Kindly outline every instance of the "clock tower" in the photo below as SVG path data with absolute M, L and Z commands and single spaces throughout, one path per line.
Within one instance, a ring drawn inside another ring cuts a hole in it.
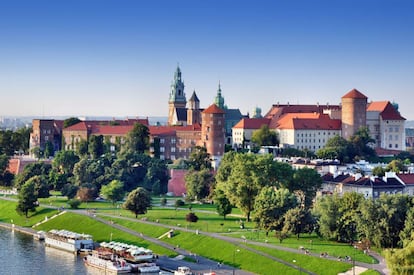
M 182 81 L 181 72 L 181 71 L 178 65 L 174 75 L 174 79 L 171 85 L 171 88 L 169 98 L 169 106 L 168 125 L 173 125 L 177 124 L 177 109 L 184 108 L 186 108 L 186 97 L 184 91 L 184 82 Z

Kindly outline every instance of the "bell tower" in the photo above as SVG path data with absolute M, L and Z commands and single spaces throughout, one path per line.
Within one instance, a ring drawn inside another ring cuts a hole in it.
M 182 80 L 180 67 L 177 64 L 177 68 L 174 75 L 174 79 L 171 85 L 171 88 L 169 98 L 169 106 L 168 125 L 173 125 L 177 123 L 177 108 L 185 108 L 186 106 L 186 97 L 184 91 L 184 83 Z

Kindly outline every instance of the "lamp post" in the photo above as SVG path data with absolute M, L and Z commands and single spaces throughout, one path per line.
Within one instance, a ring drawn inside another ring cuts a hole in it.
M 239 252 L 241 250 L 237 249 L 233 251 L 233 275 L 235 275 L 235 256 L 236 252 Z
M 299 270 L 299 274 L 301 274 L 301 268 L 299 264 L 298 263 Z M 294 258 L 292 261 L 295 265 L 297 262 Z

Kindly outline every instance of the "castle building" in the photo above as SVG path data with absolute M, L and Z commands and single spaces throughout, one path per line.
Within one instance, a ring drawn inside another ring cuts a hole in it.
M 361 127 L 368 127 L 371 136 L 375 141 L 374 147 L 379 152 L 387 154 L 384 150 L 402 151 L 406 149 L 405 136 L 405 118 L 401 116 L 396 105 L 386 101 L 372 102 L 368 103 L 367 96 L 355 89 L 353 89 L 341 97 L 341 105 L 321 105 L 317 104 L 313 105 L 294 105 L 288 104 L 284 105 L 274 104 L 264 117 L 269 120 L 268 125 L 270 129 L 275 131 L 279 134 L 280 146 L 294 148 L 302 150 L 306 149 L 312 151 L 316 151 L 324 147 L 329 139 L 337 135 L 341 136 L 347 140 L 358 131 Z M 250 119 L 254 122 L 247 123 L 247 119 L 233 127 L 233 146 L 240 146 L 242 139 L 246 139 L 246 133 L 253 130 L 247 125 L 256 123 L 256 129 L 258 127 L 260 119 Z

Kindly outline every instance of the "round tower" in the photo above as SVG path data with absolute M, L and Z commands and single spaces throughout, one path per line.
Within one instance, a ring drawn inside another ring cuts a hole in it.
M 210 155 L 212 159 L 212 164 L 213 168 L 217 168 L 225 151 L 225 112 L 215 104 L 212 104 L 206 109 L 202 113 L 201 145 L 205 147 Z
M 342 138 L 348 139 L 358 131 L 362 127 L 366 127 L 366 117 L 367 101 L 367 97 L 356 89 L 353 89 L 341 98 L 342 112 L 341 116 L 342 122 Z

